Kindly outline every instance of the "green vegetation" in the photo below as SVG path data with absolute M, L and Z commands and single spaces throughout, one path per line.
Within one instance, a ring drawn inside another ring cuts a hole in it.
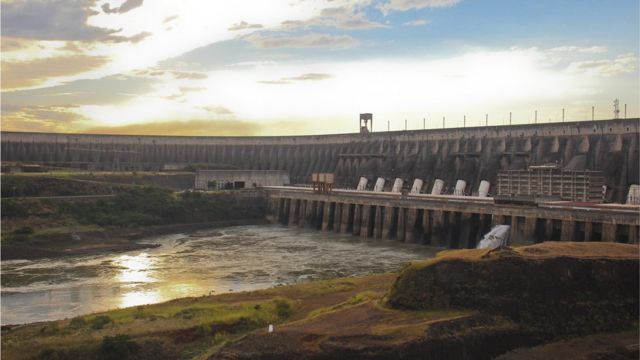
M 179 190 L 193 187 L 195 173 L 179 172 L 164 173 L 152 172 L 114 172 L 56 171 L 55 172 L 37 173 L 2 174 L 1 193 L 3 199 L 13 197 L 39 197 L 62 196 L 93 195 L 106 195 L 119 193 L 132 187 L 143 186 L 159 186 Z
M 137 226 L 220 221 L 243 218 L 242 219 L 260 218 L 264 216 L 264 204 L 261 200 L 240 198 L 230 194 L 216 193 L 184 192 L 177 195 L 170 190 L 156 187 L 135 187 L 127 190 L 111 198 L 101 199 L 96 201 L 78 202 L 54 202 L 47 200 L 21 199 L 6 199 L 2 201 L 2 219 L 17 219 L 38 216 L 50 218 L 59 218 L 66 217 L 74 219 L 80 224 L 106 226 Z M 11 232 L 16 235 L 30 235 L 34 232 L 23 226 Z
M 73 233 L 102 231 L 106 227 L 116 228 L 221 221 L 244 219 L 260 219 L 264 217 L 264 203 L 261 199 L 241 198 L 232 194 L 188 192 L 177 194 L 167 189 L 152 187 L 133 187 L 113 197 L 91 201 L 73 202 L 66 202 L 43 199 L 30 199 L 8 198 L 1 201 L 2 227 L 2 236 L 3 244 L 9 242 L 18 243 L 40 238 L 53 239 L 68 236 Z
M 198 192 L 184 192 L 176 196 L 171 190 L 153 187 L 142 187 L 129 189 L 113 198 L 103 199 L 93 202 L 65 204 L 63 210 L 71 214 L 83 224 L 95 224 L 103 226 L 137 226 L 216 221 L 221 221 L 241 218 L 245 219 L 260 218 L 264 216 L 264 205 L 256 199 L 241 199 L 229 194 L 205 194 Z
M 105 336 L 99 349 L 98 357 L 105 360 L 119 360 L 132 358 L 134 356 L 140 351 L 140 346 L 132 340 L 130 336 L 126 334 L 118 334 L 114 336 Z
M 107 182 L 75 179 L 72 174 L 64 173 L 53 174 L 38 174 L 2 175 L 1 195 L 3 199 L 14 197 L 60 196 L 89 195 L 106 195 L 120 192 L 126 189 L 128 185 Z
M 252 331 L 266 328 L 270 324 L 281 324 L 288 321 L 295 321 L 307 318 L 310 312 L 319 307 L 330 307 L 336 303 L 342 303 L 350 298 L 381 297 L 394 276 L 386 274 L 367 277 L 329 280 L 275 288 L 252 292 L 180 299 L 164 303 L 132 307 L 52 322 L 35 324 L 16 328 L 3 328 L 1 339 L 4 359 L 88 359 L 92 360 L 113 359 L 150 359 L 157 360 L 183 358 L 206 359 L 225 344 L 236 341 Z M 376 287 L 374 292 L 362 288 Z
M 104 328 L 107 325 L 113 322 L 113 321 L 109 316 L 105 315 L 99 315 L 94 318 L 90 323 L 92 329 L 96 329 L 96 330 Z

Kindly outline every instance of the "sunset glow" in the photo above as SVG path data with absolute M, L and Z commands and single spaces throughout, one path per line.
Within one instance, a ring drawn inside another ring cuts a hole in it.
M 614 5 L 599 1 L 539 2 L 431 0 L 239 1 L 202 1 L 82 0 L 78 2 L 2 0 L 2 130 L 107 133 L 202 135 L 270 135 L 357 132 L 357 113 L 374 112 L 376 131 L 386 130 L 388 120 L 392 129 L 411 128 L 439 127 L 446 116 L 446 127 L 461 126 L 464 115 L 468 126 L 484 125 L 486 114 L 493 126 L 507 123 L 511 111 L 514 123 L 530 123 L 537 109 L 539 121 L 560 121 L 563 107 L 568 121 L 591 119 L 591 106 L 595 106 L 595 118 L 612 118 L 614 98 L 627 105 L 627 117 L 638 117 L 638 1 L 620 0 Z

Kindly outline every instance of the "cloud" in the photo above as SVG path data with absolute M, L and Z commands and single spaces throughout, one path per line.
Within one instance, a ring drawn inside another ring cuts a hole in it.
M 99 134 L 118 134 L 141 135 L 207 136 L 253 136 L 261 134 L 266 130 L 272 126 L 255 122 L 235 120 L 190 120 L 188 121 L 179 121 L 157 122 L 110 127 L 94 127 L 83 131 L 84 133 Z M 301 129 L 301 125 L 289 122 L 280 125 L 290 129 Z
M 109 3 L 106 3 L 101 6 L 102 10 L 106 13 L 125 13 L 129 11 L 139 7 L 143 4 L 143 0 L 126 0 L 120 7 L 112 8 L 111 8 Z
M 179 18 L 177 15 L 171 15 L 173 16 L 169 16 L 164 19 L 162 23 L 165 24 L 166 24 Z
M 19 49 L 20 43 L 13 41 L 4 42 L 4 49 L 18 49 L 7 56 L 3 50 L 2 60 L 6 62 L 21 62 L 29 60 L 59 58 L 74 55 L 109 59 L 101 67 L 54 77 L 36 76 L 40 81 L 28 81 L 32 88 L 55 85 L 82 79 L 96 79 L 158 66 L 163 60 L 174 59 L 191 51 L 213 44 L 238 39 L 237 32 L 228 29 L 246 26 L 257 30 L 259 24 L 265 29 L 282 30 L 282 21 L 291 20 L 303 22 L 318 16 L 326 8 L 352 2 L 348 0 L 292 2 L 288 0 L 275 0 L 268 2 L 254 2 L 250 0 L 218 1 L 185 0 L 177 2 L 118 0 L 110 1 L 104 8 L 108 13 L 101 8 L 108 1 L 102 0 L 7 0 L 2 3 L 2 35 L 17 38 L 36 40 L 37 44 L 27 49 Z M 287 41 L 284 36 L 273 39 L 265 35 L 255 41 L 263 40 L 265 47 L 293 46 L 308 47 L 316 46 L 332 48 L 352 46 L 355 42 L 354 38 L 326 35 L 307 35 Z M 357 19 L 352 22 L 345 22 L 344 26 L 353 27 L 372 26 L 366 22 Z M 45 46 L 47 50 L 37 50 L 41 46 Z
M 299 81 L 315 81 L 328 79 L 332 77 L 330 74 L 320 73 L 308 73 L 293 77 L 287 78 L 288 80 Z
M 607 47 L 601 46 L 582 47 L 574 46 L 561 46 L 559 47 L 552 48 L 547 51 L 554 52 L 567 52 L 597 54 L 601 53 L 605 53 L 608 51 Z
M 386 27 L 385 25 L 378 23 L 365 18 L 363 15 L 359 17 L 355 17 L 347 19 L 340 19 L 334 22 L 328 22 L 325 24 L 330 24 L 338 28 L 348 30 L 365 29 L 369 29 Z
M 244 21 L 239 22 L 241 23 L 237 23 L 228 28 L 229 31 L 237 31 L 249 29 L 258 29 L 263 28 L 263 25 L 259 24 L 250 24 Z
M 185 71 L 167 70 L 163 70 L 155 68 L 147 68 L 149 69 L 137 70 L 133 72 L 139 76 L 152 77 L 164 77 L 169 79 L 196 80 L 200 80 L 208 78 L 206 73 L 192 71 Z
M 414 9 L 433 8 L 437 8 L 450 7 L 457 4 L 462 0 L 391 0 L 382 4 L 377 7 L 385 14 L 386 14 L 392 11 L 406 11 Z
M 2 2 L 1 20 L 2 24 L 2 35 L 41 40 L 92 40 L 104 38 L 115 32 L 114 30 L 107 30 L 87 25 L 87 18 L 97 13 L 91 8 L 96 0 L 62 0 L 40 1 L 17 0 L 8 2 Z
M 91 80 L 80 80 L 67 83 L 62 85 L 44 88 L 2 92 L 2 105 L 13 104 L 20 106 L 36 105 L 43 106 L 54 106 L 60 103 L 82 105 L 102 105 L 116 103 L 122 103 L 133 98 L 147 94 L 152 91 L 162 80 L 146 77 L 124 76 L 112 76 L 104 78 Z
M 2 52 L 8 52 L 20 50 L 29 47 L 31 41 L 19 38 L 14 38 L 5 36 L 1 36 L 0 41 L 1 46 L 0 48 Z
M 326 8 L 321 11 L 319 16 L 314 17 L 307 20 L 288 20 L 281 23 L 282 27 L 288 29 L 318 27 L 333 27 L 348 30 L 357 30 L 379 28 L 386 27 L 385 25 L 368 19 L 365 13 L 360 12 L 358 8 L 352 5 Z
M 272 48 L 347 48 L 356 46 L 358 42 L 355 38 L 345 35 L 336 35 L 313 33 L 304 35 L 294 36 L 281 35 L 273 36 L 267 36 L 257 33 L 244 37 L 243 39 L 256 47 L 265 49 Z
M 32 86 L 52 77 L 66 76 L 80 73 L 97 68 L 107 63 L 108 58 L 99 56 L 73 55 L 69 56 L 30 60 L 21 62 L 16 62 L 2 61 L 2 66 L 1 70 L 2 78 L 2 90 L 21 88 Z
M 2 130 L 7 131 L 58 132 L 62 132 L 77 131 L 85 126 L 88 120 L 80 115 L 70 110 L 76 107 L 72 105 L 31 106 L 15 106 L 4 104 L 2 106 Z
M 127 42 L 135 44 L 144 40 L 153 34 L 150 33 L 145 31 L 129 37 L 123 36 L 111 36 L 103 40 L 106 42 L 111 42 L 116 43 Z
M 333 77 L 332 75 L 323 73 L 306 73 L 301 75 L 293 77 L 284 77 L 278 80 L 268 80 L 259 81 L 257 82 L 265 84 L 276 85 L 289 84 L 296 81 L 319 81 L 328 79 Z
M 257 82 L 269 85 L 278 85 L 289 84 L 290 82 L 291 81 L 283 80 L 262 80 Z
M 231 115 L 234 113 L 230 110 L 222 106 L 204 106 L 203 109 L 207 111 L 216 114 Z
M 203 79 L 207 78 L 207 75 L 205 73 L 197 72 L 177 71 L 172 71 L 173 76 L 177 79 L 190 79 L 194 80 Z
M 423 26 L 429 23 L 429 21 L 422 19 L 417 19 L 419 20 L 414 20 L 406 22 L 401 25 L 406 26 L 416 27 Z
M 568 67 L 568 71 L 573 72 L 585 73 L 589 75 L 594 75 L 606 77 L 610 77 L 636 71 L 636 66 L 638 59 L 634 53 L 626 53 L 618 56 L 614 59 L 591 60 L 575 62 L 571 63 Z

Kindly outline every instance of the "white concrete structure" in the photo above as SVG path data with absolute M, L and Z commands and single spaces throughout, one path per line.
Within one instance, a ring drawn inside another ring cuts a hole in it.
M 630 185 L 626 203 L 628 204 L 639 205 L 640 205 L 640 185 L 634 184 Z
M 403 185 L 403 180 L 399 178 L 396 178 L 393 185 L 391 192 L 394 193 L 401 193 Z
M 497 225 L 488 233 L 484 236 L 477 246 L 478 249 L 486 249 L 484 248 L 494 249 L 500 247 L 508 246 L 510 243 L 510 225 Z
M 431 193 L 433 195 L 439 195 L 441 194 L 444 187 L 444 181 L 440 179 L 436 179 L 433 186 Z
M 416 178 L 410 191 L 410 193 L 414 194 L 418 194 L 420 193 L 424 183 L 425 182 L 421 179 Z
M 360 177 L 359 182 L 356 189 L 358 191 L 362 191 L 366 190 L 367 185 L 368 183 L 368 179 L 364 177 Z
M 385 179 L 381 177 L 380 176 L 377 180 L 373 190 L 375 192 L 382 192 L 384 188 L 385 183 Z
M 490 182 L 486 181 L 487 180 L 482 180 L 480 183 L 478 190 L 478 196 L 481 197 L 488 197 L 488 195 L 490 188 Z
M 199 190 L 239 189 L 260 187 L 265 186 L 281 186 L 290 184 L 289 172 L 282 170 L 196 170 L 195 188 Z
M 454 195 L 460 196 L 464 196 L 465 194 L 466 185 L 466 181 L 464 180 L 457 180 L 454 191 Z

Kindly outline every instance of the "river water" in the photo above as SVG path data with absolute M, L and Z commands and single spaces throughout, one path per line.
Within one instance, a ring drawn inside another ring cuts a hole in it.
M 6 325 L 60 319 L 110 309 L 160 302 L 182 297 L 258 289 L 319 279 L 376 273 L 399 269 L 405 263 L 414 259 L 431 257 L 440 249 L 392 241 L 366 240 L 352 236 L 287 227 L 258 225 L 233 227 L 201 231 L 190 234 L 176 234 L 150 238 L 143 241 L 161 244 L 158 248 L 113 254 L 86 255 L 52 259 L 2 261 L 1 324 Z

